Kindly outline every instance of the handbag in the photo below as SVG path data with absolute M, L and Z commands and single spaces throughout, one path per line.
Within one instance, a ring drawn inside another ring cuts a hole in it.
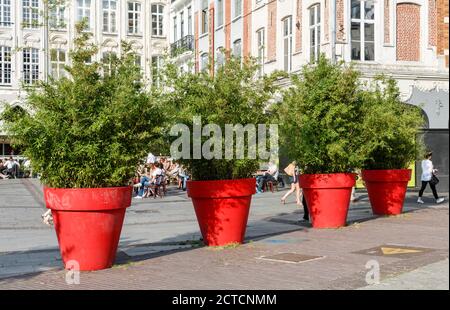
M 432 177 L 429 182 L 431 185 L 437 185 L 439 182 L 439 180 L 436 175 L 433 174 Z

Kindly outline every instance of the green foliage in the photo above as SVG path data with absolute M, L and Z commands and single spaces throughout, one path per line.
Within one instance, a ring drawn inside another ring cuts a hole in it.
M 145 158 L 154 141 L 158 140 L 164 120 L 162 110 L 155 100 L 146 93 L 142 84 L 140 70 L 134 63 L 134 55 L 127 44 L 123 44 L 121 56 L 108 59 L 105 63 L 87 63 L 97 51 L 96 47 L 88 43 L 91 35 L 82 31 L 85 25 L 82 23 L 77 26 L 77 35 L 75 41 L 75 49 L 70 53 L 72 64 L 65 69 L 71 75 L 58 80 L 50 78 L 48 82 L 39 82 L 36 86 L 28 88 L 27 109 L 30 113 L 17 114 L 9 105 L 2 115 L 5 129 L 12 139 L 14 145 L 24 151 L 24 155 L 31 159 L 34 171 L 41 174 L 41 179 L 46 186 L 62 188 L 85 188 L 123 186 L 133 177 L 136 167 L 141 159 Z
M 400 102 L 399 90 L 394 79 L 381 76 L 376 78 L 373 87 L 367 91 L 363 92 L 364 112 L 364 118 L 362 135 L 363 145 L 363 152 L 366 158 L 363 164 L 363 169 L 401 169 L 408 168 L 413 161 L 423 154 L 424 147 L 423 141 L 417 139 L 420 128 L 424 126 L 424 120 L 419 108 Z
M 180 74 L 175 65 L 168 65 L 165 71 L 164 83 L 170 91 L 166 98 L 166 107 L 172 116 L 171 124 L 186 124 L 191 130 L 192 136 L 193 116 L 201 116 L 203 125 L 208 124 L 217 124 L 222 129 L 222 146 L 225 147 L 225 124 L 240 124 L 244 126 L 248 124 L 270 124 L 273 119 L 269 114 L 265 113 L 265 108 L 277 89 L 274 84 L 277 74 L 258 79 L 254 79 L 258 68 L 254 61 L 248 59 L 241 63 L 241 59 L 231 57 L 213 76 L 208 72 Z M 237 179 L 250 177 L 259 167 L 259 159 L 248 159 L 247 155 L 245 159 L 183 159 L 179 161 L 191 172 L 193 180 L 206 180 Z M 193 149 L 193 139 L 191 135 L 191 153 Z M 248 148 L 248 142 L 246 138 L 244 149 Z M 203 137 L 203 142 L 209 138 Z M 234 146 L 236 142 L 234 138 Z
M 322 55 L 317 64 L 311 64 L 304 66 L 300 76 L 292 76 L 293 86 L 284 92 L 283 101 L 277 108 L 282 142 L 289 158 L 298 162 L 304 173 L 310 174 L 347 172 L 359 167 L 364 159 L 361 149 L 361 137 L 362 109 L 360 91 L 359 73 L 350 66 L 346 66 L 342 63 L 333 64 Z

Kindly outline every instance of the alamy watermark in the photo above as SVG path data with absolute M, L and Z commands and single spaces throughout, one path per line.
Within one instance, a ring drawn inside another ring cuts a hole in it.
M 380 282 L 380 266 L 378 261 L 376 260 L 370 260 L 365 264 L 366 269 L 370 270 L 366 273 L 365 280 L 368 285 L 379 284 Z
M 65 264 L 65 268 L 67 269 L 65 276 L 65 280 L 67 285 L 72 285 L 76 284 L 76 285 L 80 284 L 80 269 L 79 262 L 75 260 L 70 260 Z
M 172 142 L 170 149 L 171 157 L 176 160 L 179 159 L 225 159 L 229 160 L 234 159 L 259 159 L 271 161 L 278 159 L 278 124 L 246 124 L 245 126 L 241 124 L 225 124 L 224 131 L 218 124 L 207 124 L 202 127 L 201 117 L 193 116 L 192 130 L 185 124 L 175 124 L 170 130 L 170 136 L 179 136 L 176 140 Z

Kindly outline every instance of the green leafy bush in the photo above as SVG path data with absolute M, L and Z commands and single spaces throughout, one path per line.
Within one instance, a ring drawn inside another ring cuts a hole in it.
M 280 125 L 281 140 L 289 158 L 298 162 L 304 173 L 311 174 L 348 172 L 360 166 L 364 159 L 361 147 L 361 125 L 363 120 L 361 90 L 359 79 L 359 72 L 342 63 L 333 64 L 322 55 L 317 63 L 304 66 L 299 76 L 292 76 L 293 85 L 284 92 L 283 101 L 277 108 Z
M 175 66 L 168 64 L 165 75 L 165 85 L 170 91 L 166 97 L 166 106 L 172 117 L 171 124 L 186 124 L 191 130 L 190 148 L 192 156 L 194 139 L 192 137 L 193 117 L 200 116 L 203 125 L 210 124 L 216 124 L 220 127 L 222 134 L 222 154 L 225 154 L 225 124 L 240 124 L 244 126 L 248 124 L 269 124 L 275 120 L 271 115 L 265 112 L 265 108 L 277 89 L 273 84 L 277 74 L 259 79 L 254 79 L 258 68 L 252 60 L 246 60 L 241 63 L 241 59 L 231 58 L 212 76 L 209 72 L 179 74 Z M 245 139 L 244 149 L 246 153 L 245 159 L 204 159 L 191 159 L 182 158 L 180 161 L 192 175 L 192 180 L 208 180 L 237 179 L 250 177 L 259 167 L 260 158 L 250 159 L 247 155 L 248 139 Z M 202 144 L 209 138 L 203 136 Z M 235 139 L 233 148 L 237 145 Z
M 75 47 L 71 54 L 72 65 L 66 68 L 69 75 L 58 80 L 50 78 L 49 82 L 41 82 L 28 89 L 27 109 L 30 113 L 17 114 L 9 105 L 2 115 L 5 129 L 15 143 L 31 161 L 35 172 L 40 173 L 42 182 L 47 186 L 61 188 L 88 188 L 121 186 L 126 185 L 133 176 L 140 160 L 146 156 L 153 142 L 159 140 L 163 117 L 162 108 L 146 93 L 142 84 L 140 69 L 134 63 L 135 57 L 127 43 L 122 45 L 122 56 L 110 58 L 103 63 L 96 62 L 88 63 L 97 52 L 97 48 L 88 43 L 90 35 L 83 31 L 84 23 L 77 25 L 77 35 L 75 41 Z
M 401 102 L 399 90 L 394 79 L 381 76 L 376 78 L 372 87 L 363 93 L 364 111 L 364 116 L 362 136 L 363 143 L 362 145 L 365 156 L 365 160 L 362 167 L 364 169 L 404 169 L 409 167 L 423 152 L 424 148 L 423 141 L 417 138 L 420 129 L 424 124 L 424 120 L 419 108 Z

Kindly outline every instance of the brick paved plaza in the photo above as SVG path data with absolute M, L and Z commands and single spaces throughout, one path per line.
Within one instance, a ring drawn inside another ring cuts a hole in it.
M 313 230 L 308 223 L 299 223 L 302 213 L 291 199 L 286 205 L 281 205 L 279 200 L 284 191 L 254 195 L 245 244 L 237 247 L 219 248 L 208 248 L 201 245 L 199 231 L 192 205 L 184 192 L 171 189 L 168 196 L 162 199 L 145 199 L 133 202 L 127 213 L 116 263 L 111 269 L 94 272 L 81 272 L 80 285 L 68 285 L 65 280 L 66 274 L 62 267 L 54 230 L 41 223 L 40 216 L 44 209 L 41 189 L 37 179 L 0 180 L 0 289 L 276 289 L 449 289 L 448 253 L 449 243 L 449 223 L 448 202 L 436 206 L 430 196 L 425 196 L 427 204 L 420 206 L 415 203 L 416 192 L 408 192 L 403 215 L 391 217 L 372 217 L 366 192 L 356 193 L 360 200 L 351 204 L 347 227 L 339 229 Z M 366 284 L 367 264 L 374 264 L 373 260 L 380 266 L 381 284 L 371 285 Z

